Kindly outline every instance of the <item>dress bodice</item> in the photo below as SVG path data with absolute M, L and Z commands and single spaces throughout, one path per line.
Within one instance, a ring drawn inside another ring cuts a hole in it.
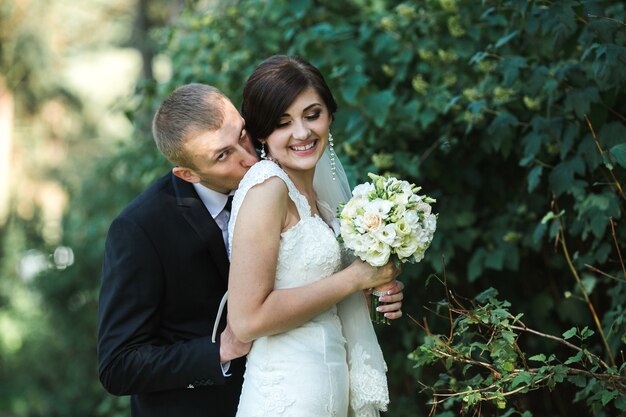
M 272 177 L 279 177 L 284 181 L 288 189 L 289 196 L 296 206 L 300 219 L 298 223 L 282 233 L 278 257 L 275 288 L 290 288 L 305 285 L 330 275 L 336 271 L 340 265 L 341 253 L 339 245 L 332 229 L 317 215 L 313 215 L 309 204 L 305 196 L 299 192 L 295 185 L 288 176 L 276 163 L 269 161 L 260 161 L 252 167 L 244 177 L 233 199 L 229 229 L 229 255 L 232 248 L 232 239 L 234 227 L 239 209 L 248 190 Z

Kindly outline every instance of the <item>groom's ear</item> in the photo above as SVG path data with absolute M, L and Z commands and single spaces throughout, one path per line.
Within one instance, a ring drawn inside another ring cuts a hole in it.
M 183 180 L 192 183 L 196 183 L 200 182 L 200 179 L 191 169 L 183 167 L 177 167 L 179 166 L 172 168 L 172 173 Z

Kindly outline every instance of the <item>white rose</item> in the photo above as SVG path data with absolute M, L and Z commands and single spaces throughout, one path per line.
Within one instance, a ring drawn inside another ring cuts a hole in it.
M 419 247 L 420 247 L 425 249 L 430 243 L 431 238 L 432 240 L 432 234 L 430 233 L 425 229 L 420 227 L 416 231 L 413 236 Z
M 410 237 L 403 240 L 400 245 L 395 249 L 395 253 L 401 258 L 408 258 L 413 255 L 418 248 L 418 244 L 416 239 Z
M 352 193 L 353 197 L 358 197 L 367 198 L 369 194 L 375 191 L 374 187 L 372 184 L 368 183 L 358 184 L 353 190 Z
M 397 193 L 390 197 L 390 200 L 394 202 L 399 205 L 405 205 L 409 202 L 410 194 L 408 194 L 403 192 L 401 193 Z
M 420 262 L 424 257 L 424 252 L 422 251 L 417 251 L 413 256 L 412 261 L 416 263 Z
M 340 234 L 342 238 L 346 245 L 346 246 L 350 247 L 351 246 L 351 242 L 355 240 L 358 235 L 354 230 L 352 226 L 345 224 L 342 223 L 340 227 Z
M 412 186 L 409 182 L 405 181 L 401 181 L 401 188 L 403 193 L 407 195 L 407 197 L 414 194 L 413 191 Z
M 399 204 L 395 206 L 394 211 L 394 216 L 397 218 L 402 218 L 407 209 L 405 204 Z
M 397 235 L 405 236 L 410 234 L 412 230 L 411 226 L 404 217 L 401 217 L 397 222 L 393 224 L 394 227 Z
M 373 266 L 379 267 L 385 265 L 388 261 L 391 254 L 390 247 L 386 244 L 378 240 L 375 245 L 370 246 L 368 250 L 365 258 L 360 258 L 366 261 Z
M 368 234 L 357 234 L 354 239 L 352 243 L 353 245 L 352 249 L 354 250 L 356 255 L 361 257 L 366 256 L 371 247 L 377 245 L 377 240 Z
M 399 182 L 396 178 L 392 177 L 389 177 L 384 180 L 382 186 L 386 191 L 390 192 L 394 192 L 394 190 Z
M 410 202 L 419 202 L 423 201 L 421 196 L 420 196 L 416 194 L 412 194 L 409 199 Z
M 435 215 L 430 214 L 430 215 L 425 216 L 423 223 L 424 224 L 424 228 L 431 234 L 435 232 L 437 223 L 437 219 Z
M 367 200 L 359 198 L 352 198 L 343 208 L 340 216 L 343 218 L 355 218 L 358 213 L 358 211 Z
M 422 201 L 421 201 L 417 204 L 416 208 L 417 210 L 422 212 L 427 216 L 431 214 L 431 206 L 428 204 Z
M 396 238 L 396 232 L 395 228 L 393 224 L 387 224 L 375 232 L 374 235 L 377 238 L 388 245 L 393 246 L 394 242 Z
M 413 228 L 415 228 L 419 223 L 419 216 L 416 210 L 408 210 L 404 213 L 404 217 L 408 224 Z
M 386 218 L 393 206 L 392 202 L 378 198 L 367 203 L 364 207 L 365 212 L 373 213 L 377 214 L 383 218 Z

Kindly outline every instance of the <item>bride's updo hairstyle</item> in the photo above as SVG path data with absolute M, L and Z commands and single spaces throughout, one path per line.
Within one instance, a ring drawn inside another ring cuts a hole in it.
M 296 56 L 274 55 L 262 62 L 254 71 L 248 79 L 244 87 L 241 113 L 245 120 L 245 127 L 256 147 L 260 147 L 259 140 L 267 138 L 276 128 L 281 117 L 289 107 L 304 90 L 310 87 L 314 89 L 324 102 L 332 118 L 337 109 L 337 105 L 333 96 L 320 71 L 303 58 Z

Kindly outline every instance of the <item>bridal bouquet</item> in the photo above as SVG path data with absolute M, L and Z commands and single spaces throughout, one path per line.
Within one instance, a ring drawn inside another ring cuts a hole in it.
M 437 201 L 427 196 L 417 194 L 422 188 L 392 177 L 387 178 L 369 173 L 372 183 L 360 184 L 353 189 L 351 199 L 346 203 L 339 206 L 338 213 L 340 224 L 340 237 L 346 247 L 353 251 L 355 255 L 373 266 L 383 266 L 390 260 L 401 263 L 409 262 L 413 263 L 420 262 L 431 242 L 436 229 L 437 215 L 433 213 L 430 204 Z M 372 294 L 372 322 L 390 324 L 382 313 L 377 312 L 376 308 L 379 304 L 378 298 L 384 294 L 385 288 L 375 288 Z

